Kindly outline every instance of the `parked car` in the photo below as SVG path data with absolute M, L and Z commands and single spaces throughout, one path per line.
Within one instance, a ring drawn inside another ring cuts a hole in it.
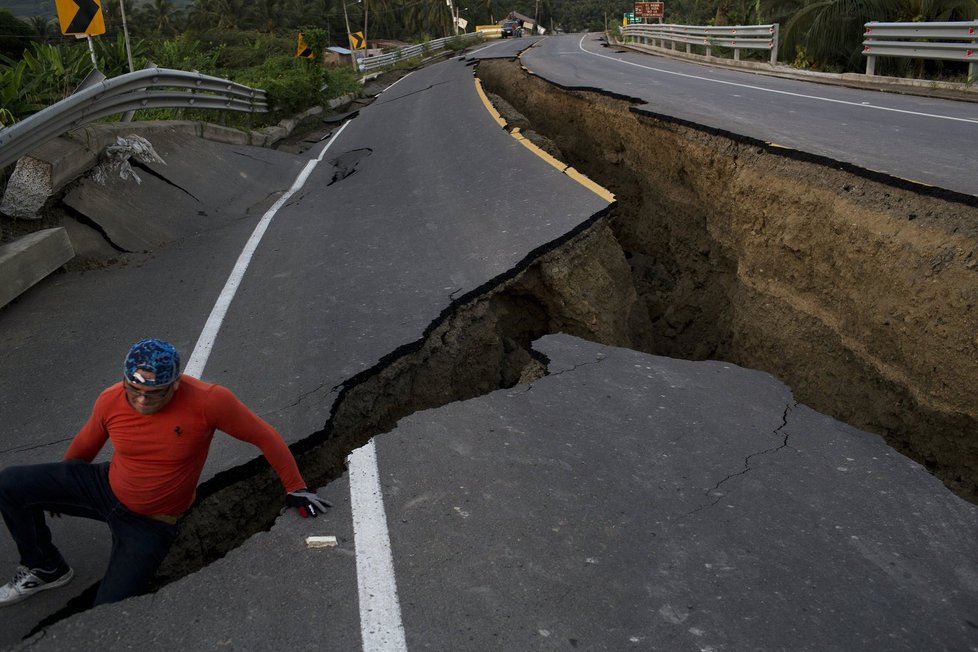
M 513 37 L 516 32 L 516 25 L 515 21 L 507 20 L 503 22 L 501 28 L 501 38 Z

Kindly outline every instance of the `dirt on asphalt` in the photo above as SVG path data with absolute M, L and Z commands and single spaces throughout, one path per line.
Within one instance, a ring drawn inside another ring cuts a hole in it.
M 692 359 L 720 359 L 773 373 L 791 387 L 799 401 L 858 427 L 882 434 L 898 450 L 927 466 L 960 496 L 978 502 L 978 410 L 973 393 L 978 374 L 978 200 L 938 190 L 689 124 L 636 112 L 628 102 L 590 92 L 564 90 L 530 74 L 514 61 L 481 61 L 476 72 L 486 90 L 507 100 L 497 107 L 510 122 L 548 137 L 560 158 L 615 193 L 619 204 L 607 221 L 630 270 L 630 284 L 646 312 L 649 332 L 617 337 L 644 343 L 650 353 Z

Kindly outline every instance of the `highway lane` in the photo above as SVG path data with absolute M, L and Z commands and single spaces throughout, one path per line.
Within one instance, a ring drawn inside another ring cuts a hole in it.
M 715 384 L 703 381 L 717 366 L 651 360 L 649 356 L 565 341 L 543 347 L 555 362 L 552 378 L 478 401 L 418 415 L 377 441 L 382 487 L 392 528 L 395 568 L 404 599 L 406 634 L 413 647 L 485 649 L 487 641 L 510 641 L 516 649 L 580 644 L 615 648 L 663 642 L 676 650 L 702 643 L 735 646 L 759 631 L 751 644 L 775 646 L 792 624 L 798 645 L 845 646 L 860 636 L 860 603 L 846 597 L 854 581 L 888 582 L 887 573 L 872 574 L 873 564 L 895 560 L 910 580 L 892 576 L 873 641 L 886 641 L 895 620 L 927 617 L 912 643 L 941 630 L 941 611 L 938 587 L 924 579 L 974 555 L 966 540 L 942 558 L 945 542 L 974 522 L 976 515 L 916 465 L 906 487 L 928 519 L 935 551 L 914 564 L 870 546 L 893 545 L 885 523 L 870 527 L 857 509 L 815 531 L 831 548 L 827 568 L 840 570 L 820 587 L 833 604 L 816 602 L 814 616 L 798 619 L 807 594 L 791 592 L 815 575 L 803 526 L 867 488 L 856 480 L 828 506 L 819 492 L 838 483 L 840 451 L 856 450 L 869 480 L 881 481 L 871 456 L 884 457 L 895 483 L 907 462 L 859 433 L 807 411 L 799 435 L 825 434 L 826 449 L 814 449 L 803 471 L 810 482 L 796 500 L 807 506 L 792 547 L 781 538 L 784 496 L 749 475 L 751 493 L 726 500 L 739 508 L 718 525 L 706 512 L 693 528 L 682 515 L 710 505 L 715 488 L 735 482 L 780 444 L 790 391 L 758 372 L 730 371 Z M 532 156 L 491 121 L 473 92 L 470 67 L 454 60 L 405 77 L 338 133 L 311 176 L 270 222 L 223 324 L 203 377 L 228 383 L 295 442 L 322 425 L 342 384 L 412 343 L 459 298 L 507 274 L 536 249 L 583 223 L 607 204 Z M 323 489 L 338 508 L 325 520 L 304 523 L 289 515 L 221 561 L 155 595 L 85 614 L 51 629 L 36 648 L 61 650 L 79 640 L 105 647 L 260 647 L 270 641 L 291 649 L 352 649 L 363 635 L 359 599 L 347 479 Z M 156 304 L 169 297 L 172 307 L 157 325 L 190 349 L 254 220 L 226 229 L 227 241 L 180 242 L 156 265 L 117 270 L 121 285 L 101 288 L 105 274 L 67 275 L 77 296 L 63 307 L 68 326 L 98 359 L 145 325 Z M 223 440 L 208 465 L 208 475 L 251 458 Z M 650 468 L 662 442 L 641 441 L 647 422 L 666 423 L 659 433 L 675 454 Z M 338 549 L 311 553 L 300 544 L 306 534 L 338 534 Z M 70 316 L 90 293 L 101 293 L 105 301 L 78 323 Z M 871 542 L 856 546 L 830 528 L 860 526 Z M 45 380 L 56 367 L 38 342 L 30 345 Z M 49 404 L 56 404 L 62 387 L 41 385 L 34 391 Z M 899 545 L 912 549 L 920 523 L 909 520 Z M 772 568 L 779 572 L 778 594 L 759 588 Z M 959 618 L 945 640 L 956 643 L 968 629 Z M 967 577 L 954 578 L 966 600 L 975 595 Z M 756 628 L 752 619 L 774 607 L 777 617 Z M 790 489 L 794 475 L 776 470 L 770 474 Z M 644 510 L 675 499 L 677 512 Z M 758 532 L 765 532 L 767 556 L 756 553 Z M 820 627 L 823 618 L 844 619 L 844 627 Z M 668 539 L 665 545 L 648 546 L 652 532 Z M 756 495 L 772 500 L 758 516 Z M 690 432 L 704 436 L 689 453 Z M 778 553 L 799 550 L 789 565 Z M 723 606 L 750 597 L 733 613 Z M 101 372 L 113 379 L 115 362 Z M 54 348 L 70 359 L 72 348 Z M 731 547 L 728 530 L 741 538 Z
M 636 111 L 673 118 L 811 153 L 864 168 L 970 195 L 978 195 L 978 177 L 975 173 L 974 148 L 978 140 L 978 104 L 838 87 L 707 66 L 602 45 L 597 35 L 561 35 L 547 38 L 521 55 L 521 62 L 536 75 L 565 87 L 594 89 L 636 99 Z
M 307 157 L 319 160 L 302 186 L 273 214 L 224 317 L 201 377 L 226 384 L 281 431 L 289 443 L 300 441 L 324 427 L 340 387 L 419 340 L 458 300 L 511 274 L 534 257 L 534 252 L 582 227 L 608 206 L 607 201 L 551 167 L 499 128 L 476 93 L 471 67 L 456 59 L 406 76 Z M 15 363 L 2 368 L 3 386 L 15 392 L 19 379 L 30 378 L 20 402 L 4 404 L 16 427 L 5 429 L 3 465 L 57 459 L 100 389 L 115 380 L 126 345 L 149 333 L 174 340 L 187 361 L 238 255 L 260 221 L 253 217 L 177 241 L 130 265 L 54 277 L 0 313 L 5 348 Z M 69 520 L 55 531 L 79 577 L 67 592 L 53 592 L 0 613 L 4 624 L 1 645 L 11 643 L 99 575 L 108 546 L 102 526 Z M 254 448 L 218 436 L 204 472 L 205 480 L 257 457 Z M 194 588 L 195 595 L 228 601 L 228 591 L 251 597 L 254 589 L 245 572 L 229 583 Z M 13 571 L 17 555 L 7 537 L 0 539 L 0 565 Z M 297 171 L 310 162 L 300 157 L 255 151 Z M 356 587 L 346 585 L 346 601 L 356 604 Z M 57 321 L 49 331 L 36 329 L 38 323 Z M 181 164 L 208 166 L 214 161 L 202 159 Z M 329 577 L 350 576 L 348 565 Z M 48 404 L 56 411 L 48 418 L 43 411 Z M 261 191 L 281 194 L 282 186 Z

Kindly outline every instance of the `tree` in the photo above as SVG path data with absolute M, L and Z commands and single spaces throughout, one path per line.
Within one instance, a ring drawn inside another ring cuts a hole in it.
M 154 0 L 143 6 L 140 17 L 155 35 L 164 37 L 173 36 L 177 31 L 177 25 L 180 15 L 179 11 L 170 0 Z
M 973 19 L 978 13 L 978 2 L 974 0 L 902 0 L 898 3 L 891 0 L 820 0 L 814 3 L 801 0 L 772 0 L 766 7 L 772 21 L 782 23 L 781 37 L 783 52 L 794 53 L 801 47 L 818 67 L 824 69 L 861 70 L 863 63 L 861 51 L 865 23 L 872 21 L 886 22 L 909 21 L 937 21 Z
M 448 8 L 443 0 L 421 0 L 407 5 L 404 14 L 404 24 L 405 32 L 411 37 L 417 38 L 425 36 L 438 38 L 450 35 L 452 31 L 451 17 Z
M 274 31 L 280 22 L 282 12 L 282 8 L 278 0 L 253 0 L 248 12 L 248 25 L 262 32 L 270 33 Z
M 39 41 L 34 29 L 24 21 L 16 17 L 8 10 L 0 9 L 0 54 L 15 60 L 20 59 L 25 51 L 35 42 Z
M 30 26 L 39 38 L 41 42 L 47 42 L 60 34 L 60 28 L 57 19 L 39 15 L 31 17 L 29 21 Z

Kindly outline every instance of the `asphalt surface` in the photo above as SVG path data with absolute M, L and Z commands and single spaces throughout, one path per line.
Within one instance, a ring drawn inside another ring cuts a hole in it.
M 901 178 L 970 195 L 978 195 L 978 176 L 974 171 L 972 146 L 978 141 L 978 104 L 831 86 L 701 65 L 604 45 L 598 34 L 572 34 L 547 38 L 523 54 L 520 61 L 534 74 L 565 87 L 599 90 L 635 99 L 637 112 L 676 119 L 791 148 Z
M 92 610 L 53 625 L 23 645 L 32 649 L 398 649 L 398 635 L 410 649 L 614 649 L 675 650 L 799 649 L 978 650 L 978 574 L 974 566 L 978 511 L 880 440 L 796 404 L 789 389 L 766 374 L 716 362 L 684 362 L 601 346 L 565 336 L 549 336 L 535 345 L 549 360 L 550 375 L 533 383 L 413 415 L 374 440 L 384 529 L 366 543 L 360 509 L 364 451 L 356 451 L 349 476 L 320 490 L 335 506 L 325 518 L 303 521 L 291 512 L 211 566 L 146 596 Z M 499 281 L 605 209 L 606 202 L 532 155 L 493 123 L 475 92 L 470 66 L 456 59 L 415 72 L 386 91 L 337 134 L 310 177 L 272 219 L 219 332 L 202 377 L 228 385 L 295 443 L 323 426 L 342 384 L 414 343 L 458 301 Z M 258 222 L 257 213 L 164 245 L 127 266 L 54 276 L 0 312 L 2 465 L 57 459 L 101 388 L 116 379 L 124 348 L 143 335 L 167 336 L 189 354 L 237 256 Z M 80 577 L 70 586 L 0 611 L 0 645 L 13 646 L 33 625 L 99 576 L 108 545 L 103 526 L 62 518 L 54 534 Z M 395 608 L 372 609 L 385 586 L 361 585 L 365 552 L 376 544 L 390 552 Z M 256 451 L 219 437 L 205 471 L 205 479 L 254 457 Z M 251 206 L 266 206 L 290 184 L 286 176 L 256 190 Z M 323 152 L 319 147 L 279 162 L 296 170 Z M 308 549 L 308 535 L 336 535 L 336 548 Z M 0 566 L 17 563 L 12 544 L 0 536 Z M 179 165 L 208 167 L 220 159 L 197 153 Z
M 662 358 L 555 334 L 535 345 L 549 360 L 550 375 L 533 383 L 413 415 L 375 441 L 406 648 L 441 650 L 776 650 L 976 650 L 978 575 L 974 570 L 976 507 L 952 496 L 923 468 L 892 451 L 879 437 L 855 430 L 796 403 L 788 389 L 769 375 L 718 362 L 691 362 Z M 208 568 L 154 594 L 93 610 L 49 628 L 29 649 L 358 649 L 360 645 L 349 483 L 346 477 L 322 491 L 336 506 L 325 519 L 303 521 L 291 514 Z M 306 549 L 302 541 L 308 534 L 337 535 L 336 548 Z
M 420 70 L 391 87 L 332 139 L 308 153 L 323 160 L 270 223 L 224 321 L 202 377 L 226 385 L 282 432 L 289 444 L 302 440 L 324 427 L 342 384 L 414 343 L 457 302 L 513 273 L 535 257 L 535 252 L 583 227 L 608 206 L 607 201 L 555 170 L 499 128 L 476 93 L 472 69 L 460 60 Z M 59 459 L 100 390 L 115 381 L 127 346 L 146 335 L 169 338 L 189 358 L 210 311 L 261 214 L 246 214 L 173 241 L 121 267 L 53 276 L 0 312 L 4 365 L 2 370 L 4 442 L 0 462 L 7 465 Z M 79 575 L 70 587 L 4 610 L 1 643 L 12 643 L 100 576 L 109 549 L 101 524 L 56 523 L 55 536 Z M 219 168 L 231 191 L 196 192 L 203 213 L 219 215 L 228 196 L 252 191 L 252 203 L 266 207 L 293 183 L 285 174 L 268 175 L 269 186 L 257 187 L 230 162 L 236 155 L 208 154 L 209 148 L 176 148 L 159 171 Z M 191 182 L 182 177 L 171 186 L 175 199 L 162 198 L 155 184 L 138 206 L 133 185 L 100 196 L 119 199 L 102 203 L 100 220 L 109 226 L 135 215 L 160 216 L 159 206 L 181 206 Z M 226 437 L 216 438 L 203 480 L 257 457 L 256 449 Z M 299 171 L 309 159 L 239 147 L 231 149 Z M 0 564 L 13 570 L 18 556 L 7 537 L 0 539 Z M 38 323 L 57 321 L 45 330 Z

